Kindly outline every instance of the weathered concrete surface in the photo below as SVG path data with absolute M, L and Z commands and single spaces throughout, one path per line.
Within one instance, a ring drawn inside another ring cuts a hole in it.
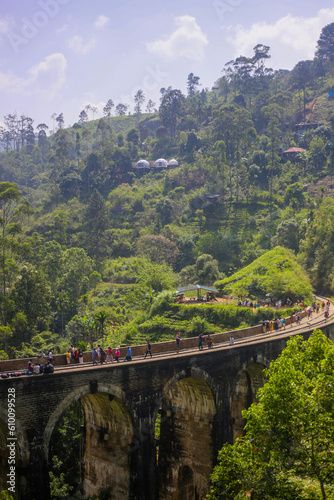
M 222 444 L 231 441 L 241 428 L 240 411 L 254 400 L 257 388 L 262 384 L 261 370 L 278 357 L 291 333 L 287 331 L 272 339 L 250 341 L 243 345 L 226 346 L 194 353 L 184 353 L 161 359 L 147 359 L 136 362 L 116 364 L 99 367 L 84 367 L 79 370 L 56 372 L 52 375 L 0 380 L 0 421 L 6 421 L 8 387 L 16 390 L 17 479 L 18 495 L 19 500 L 45 500 L 49 498 L 48 481 L 49 441 L 54 428 L 63 411 L 75 400 L 81 400 L 85 414 L 85 445 L 83 481 L 87 493 L 96 493 L 102 481 L 104 486 L 111 483 L 117 493 L 116 498 L 132 498 L 149 500 L 159 498 L 165 499 L 183 498 L 205 498 L 210 473 Z M 158 465 L 156 458 L 155 421 L 160 412 L 161 420 Z M 321 330 L 333 340 L 334 324 L 329 322 Z M 302 333 L 306 339 L 312 330 Z M 2 436 L 6 432 L 2 423 Z

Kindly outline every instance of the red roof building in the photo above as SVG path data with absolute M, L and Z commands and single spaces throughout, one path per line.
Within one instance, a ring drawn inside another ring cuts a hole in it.
M 292 160 L 296 158 L 298 154 L 302 152 L 306 152 L 306 150 L 302 148 L 294 147 L 292 147 L 282 153 L 282 159 L 285 161 Z

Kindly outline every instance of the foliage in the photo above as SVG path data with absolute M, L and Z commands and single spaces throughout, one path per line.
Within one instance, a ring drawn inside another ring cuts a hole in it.
M 152 317 L 156 315 L 160 315 L 164 313 L 165 311 L 169 309 L 170 304 L 175 302 L 177 300 L 177 296 L 176 292 L 172 292 L 164 291 L 154 297 L 152 301 L 152 304 L 149 311 L 149 317 Z
M 299 336 L 290 339 L 286 348 L 277 360 L 271 363 L 270 370 L 265 371 L 269 380 L 258 393 L 259 402 L 243 412 L 243 417 L 247 420 L 244 437 L 237 439 L 234 445 L 225 445 L 219 453 L 219 462 L 212 475 L 209 499 L 243 498 L 247 495 L 255 499 L 280 499 L 333 498 L 334 460 L 334 436 L 333 425 L 334 409 L 333 388 L 334 374 L 333 369 L 334 345 L 317 329 L 306 342 Z
M 265 298 L 267 294 L 278 299 L 289 297 L 293 300 L 302 299 L 309 302 L 312 298 L 312 288 L 308 276 L 290 251 L 281 247 L 278 247 L 266 253 L 251 264 L 229 277 L 217 282 L 216 286 L 225 294 L 233 295 L 242 298 Z
M 81 483 L 81 471 L 82 439 L 83 411 L 80 400 L 71 404 L 71 406 L 67 409 L 59 420 L 53 432 L 50 442 L 50 457 L 52 457 L 52 466 L 50 472 L 50 480 L 54 495 L 65 495 L 74 491 L 77 486 Z
M 142 114 L 143 102 L 147 96 L 147 110 L 151 112 L 155 105 L 141 89 L 135 91 L 135 114 L 128 114 L 127 105 L 109 99 L 104 109 L 105 118 L 94 120 L 94 107 L 86 106 L 74 127 L 65 130 L 63 113 L 55 114 L 57 130 L 50 134 L 43 123 L 34 128 L 33 118 L 8 115 L 3 119 L 6 127 L 0 130 L 1 149 L 0 156 L 0 278 L 1 282 L 0 311 L 1 340 L 5 351 L 34 352 L 28 341 L 38 332 L 50 329 L 66 340 L 57 342 L 63 347 L 67 340 L 93 342 L 100 335 L 93 320 L 100 311 L 107 312 L 111 322 L 105 329 L 105 338 L 132 341 L 138 334 L 142 323 L 153 322 L 154 316 L 147 318 L 154 297 L 164 291 L 172 291 L 182 284 L 224 282 L 225 292 L 256 298 L 271 292 L 278 296 L 302 297 L 310 301 L 312 292 L 301 264 L 309 275 L 315 291 L 330 295 L 334 290 L 333 265 L 331 188 L 334 171 L 334 102 L 326 95 L 334 86 L 331 37 L 334 26 L 330 24 L 321 31 L 315 59 L 298 62 L 292 71 L 274 71 L 269 67 L 271 47 L 258 43 L 250 56 L 241 55 L 225 64 L 222 75 L 212 90 L 200 87 L 200 76 L 190 72 L 186 81 L 187 95 L 171 87 L 161 89 L 159 112 Z M 272 270 L 253 272 L 248 266 L 278 245 L 293 251 L 296 258 L 290 268 L 274 259 L 267 263 Z M 20 291 L 19 280 L 24 267 L 36 270 L 35 290 L 42 314 L 38 314 L 33 300 L 31 312 L 27 306 L 27 291 L 34 281 L 32 273 Z M 176 158 L 179 166 L 165 170 L 151 168 L 146 171 L 132 168 L 140 158 L 154 162 L 159 157 Z M 293 146 L 306 150 L 286 163 L 280 153 Z M 211 329 L 230 324 L 229 320 L 216 323 L 206 318 Z M 244 267 L 245 276 L 235 281 L 227 281 Z M 241 315 L 235 326 L 254 321 Z M 308 124 L 321 122 L 316 129 Z

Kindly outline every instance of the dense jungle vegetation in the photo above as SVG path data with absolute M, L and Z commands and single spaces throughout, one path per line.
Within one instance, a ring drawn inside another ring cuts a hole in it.
M 116 107 L 110 98 L 104 109 L 104 118 L 88 120 L 89 108 L 81 112 L 77 123 L 65 130 L 63 112 L 54 117 L 54 129 L 50 132 L 44 123 L 35 125 L 32 118 L 13 114 L 5 117 L 6 128 L 1 130 L 0 177 L 1 228 L 0 241 L 0 326 L 2 357 L 30 356 L 51 348 L 63 353 L 72 342 L 83 347 L 101 338 L 114 347 L 122 343 L 142 342 L 149 336 L 154 341 L 171 338 L 177 328 L 187 335 L 193 335 L 200 330 L 215 331 L 260 321 L 232 305 L 223 312 L 221 306 L 186 306 L 173 304 L 177 287 L 196 283 L 219 286 L 226 292 L 256 299 L 272 292 L 279 298 L 292 297 L 311 301 L 313 291 L 331 296 L 334 288 L 334 103 L 330 93 L 334 88 L 333 24 L 323 28 L 314 59 L 299 62 L 291 71 L 270 69 L 270 47 L 258 43 L 251 58 L 242 56 L 225 64 L 212 90 L 201 88 L 199 75 L 189 74 L 186 95 L 173 87 L 162 88 L 159 107 L 150 100 L 143 115 L 144 91 L 137 91 L 135 111 L 129 115 L 126 105 Z M 134 169 L 139 158 L 153 161 L 161 157 L 177 159 L 179 165 L 171 169 Z M 244 268 L 252 280 L 240 276 Z M 284 151 L 297 147 L 290 156 Z

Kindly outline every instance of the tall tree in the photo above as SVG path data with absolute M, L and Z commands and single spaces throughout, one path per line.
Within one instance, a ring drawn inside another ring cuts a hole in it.
M 145 95 L 142 89 L 139 89 L 136 93 L 134 97 L 135 105 L 135 109 L 134 107 L 135 113 L 139 115 L 141 112 L 141 107 L 145 100 Z
M 23 197 L 16 184 L 5 182 L 0 182 L 0 226 L 1 230 L 0 239 L 0 250 L 1 254 L 0 267 L 2 291 L 3 295 L 6 296 L 7 287 L 9 287 L 18 264 L 15 258 L 20 247 L 16 237 L 22 230 L 22 220 L 24 215 L 28 215 L 32 213 L 29 203 Z
M 65 124 L 63 113 L 60 113 L 56 118 L 57 126 L 58 130 L 60 130 L 64 128 L 64 124 Z
M 86 123 L 88 119 L 88 116 L 85 110 L 82 110 L 79 115 L 79 123 L 82 125 Z
M 239 181 L 239 174 L 241 155 L 243 150 L 247 144 L 256 134 L 250 114 L 247 110 L 238 108 L 232 105 L 224 105 L 214 111 L 213 128 L 213 132 L 215 137 L 218 141 L 223 140 L 226 147 L 226 158 L 229 165 L 229 173 L 230 195 L 232 199 L 233 187 L 233 170 L 234 170 L 236 181 L 236 194 L 238 199 Z
M 147 103 L 146 110 L 148 113 L 152 113 L 156 105 L 156 104 L 153 100 L 149 99 L 149 101 Z
M 334 22 L 327 25 L 323 28 L 321 32 L 320 37 L 317 43 L 317 47 L 315 55 L 318 58 L 327 61 L 334 62 Z
M 296 88 L 302 90 L 303 94 L 303 109 L 304 117 L 305 119 L 306 103 L 306 89 L 308 85 L 311 85 L 314 79 L 313 62 L 310 60 L 303 61 L 299 61 L 295 66 L 291 72 L 289 76 L 289 81 L 292 88 Z
M 113 103 L 112 99 L 109 99 L 103 109 L 103 111 L 104 115 L 108 118 L 108 122 L 110 122 L 110 118 L 112 114 L 112 109 L 114 106 L 114 101 Z
M 51 292 L 44 275 L 41 271 L 29 266 L 23 266 L 20 271 L 20 275 L 18 276 L 10 293 L 10 298 L 14 301 L 16 311 L 25 315 L 27 328 L 25 341 L 30 341 L 31 337 L 37 330 L 42 331 L 47 329 L 50 318 L 50 308 Z
M 101 334 L 102 342 L 102 349 L 104 346 L 104 327 L 108 316 L 106 312 L 102 310 L 95 314 L 95 316 L 94 316 L 96 324 L 99 325 Z
M 172 91 L 165 93 L 161 101 L 161 104 L 159 110 L 159 114 L 162 120 L 164 126 L 168 127 L 172 138 L 175 136 L 176 129 L 179 117 L 182 115 L 182 111 L 185 100 L 184 96 L 180 90 L 172 90 Z
M 199 83 L 200 77 L 194 75 L 194 73 L 190 73 L 188 76 L 187 81 L 187 89 L 188 95 L 189 97 L 193 97 L 198 89 L 196 88 L 202 84 Z
M 106 204 L 103 198 L 97 189 L 95 189 L 92 194 L 89 200 L 84 217 L 85 239 L 85 246 L 89 256 L 94 259 L 98 268 L 101 268 L 102 262 L 108 252 L 108 248 L 106 232 L 109 227 L 109 219 Z

